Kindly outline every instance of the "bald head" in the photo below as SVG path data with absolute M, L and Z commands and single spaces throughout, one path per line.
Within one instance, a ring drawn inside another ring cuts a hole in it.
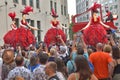
M 96 47 L 97 51 L 102 51 L 103 47 L 103 44 L 101 43 L 97 43 Z

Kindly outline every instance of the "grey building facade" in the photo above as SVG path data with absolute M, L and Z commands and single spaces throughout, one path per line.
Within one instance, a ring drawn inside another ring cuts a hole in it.
M 8 15 L 9 12 L 11 12 L 15 11 L 17 15 L 16 18 L 16 23 L 18 28 L 21 25 L 19 24 L 22 18 L 22 14 L 19 12 L 23 10 L 25 6 L 32 6 L 34 11 L 27 16 L 28 17 L 26 18 L 31 20 L 29 21 L 31 25 L 32 26 L 40 28 L 40 29 L 44 31 L 40 32 L 42 31 L 32 31 L 35 36 L 37 41 L 42 41 L 44 40 L 44 36 L 49 28 L 51 27 L 50 24 L 51 18 L 52 20 L 51 14 L 51 10 L 53 7 L 59 16 L 58 19 L 62 25 L 66 26 L 67 27 L 69 26 L 68 11 L 67 4 L 67 0 L 0 0 L 0 28 L 1 28 L 0 33 L 0 44 L 3 45 L 4 41 L 3 42 L 3 37 L 10 29 L 11 31 L 11 29 L 10 25 L 12 21 L 11 20 L 9 16 Z M 68 33 L 68 31 L 66 30 L 64 30 L 67 35 Z
M 120 22 L 119 24 L 120 20 L 120 17 L 119 19 L 120 15 L 119 12 L 120 14 L 120 4 L 119 6 L 120 0 L 96 0 L 98 1 L 94 0 L 76 0 L 76 13 L 79 14 L 85 11 L 89 8 L 94 4 L 94 2 L 100 3 L 102 6 L 102 15 L 105 16 L 106 14 L 105 10 L 107 7 L 109 11 L 110 10 L 113 14 L 114 16 L 114 14 L 117 15 L 118 15 L 118 20 L 114 21 L 114 26 L 115 24 L 118 28 L 119 30 L 120 28 Z M 88 21 L 90 16 L 91 16 L 90 12 L 88 12 L 88 13 L 81 16 L 77 18 L 78 23 L 79 22 Z

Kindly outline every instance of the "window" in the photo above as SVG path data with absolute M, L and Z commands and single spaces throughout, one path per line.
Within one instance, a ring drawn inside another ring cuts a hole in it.
M 50 1 L 50 10 L 52 10 L 53 6 L 53 1 Z
M 63 32 L 64 30 L 64 28 L 62 27 Z M 61 25 L 64 26 L 64 24 Z
M 63 5 L 61 5 L 61 13 L 63 16 Z
M 89 20 L 89 14 L 87 14 L 87 20 Z
M 38 42 L 41 41 L 41 31 L 39 30 L 38 29 L 37 34 Z M 41 22 L 39 21 L 37 21 L 37 28 L 40 29 L 41 29 Z
M 26 5 L 26 0 L 22 0 L 22 5 Z
M 40 8 L 40 0 L 36 0 L 36 8 Z
M 86 6 L 88 6 L 88 1 L 86 1 Z
M 65 33 L 67 34 L 67 29 L 65 29 Z M 67 27 L 67 24 L 65 24 L 65 27 Z
M 120 23 L 115 23 L 116 26 L 120 25 L 118 24 Z
M 26 19 L 27 22 L 30 23 L 30 19 Z
M 30 6 L 33 7 L 34 5 L 33 4 L 33 0 L 30 0 Z
M 118 7 L 118 5 L 115 5 L 114 8 L 117 9 Z
M 31 20 L 31 26 L 34 27 L 34 20 Z M 34 34 L 34 30 L 31 30 L 33 34 Z
M 114 8 L 111 6 L 110 9 L 111 10 Z
M 17 18 L 15 19 L 16 23 L 16 26 L 19 27 L 19 18 Z
M 64 14 L 66 17 L 66 6 L 64 6 Z
M 55 1 L 54 4 L 55 11 L 57 14 L 57 3 Z
M 113 0 L 109 0 L 109 3 L 113 3 Z
M 18 3 L 18 0 L 13 0 L 14 3 Z

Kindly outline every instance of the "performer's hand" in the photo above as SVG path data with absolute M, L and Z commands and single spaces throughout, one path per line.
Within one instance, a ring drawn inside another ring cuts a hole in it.
M 42 32 L 44 30 L 38 29 L 37 30 Z
M 65 27 L 64 29 L 69 29 L 69 27 Z
M 32 29 L 36 30 L 40 30 L 41 29 L 35 28 Z

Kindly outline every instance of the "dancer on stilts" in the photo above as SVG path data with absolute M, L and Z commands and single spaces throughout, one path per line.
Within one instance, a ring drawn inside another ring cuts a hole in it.
M 57 19 L 58 16 L 54 10 L 53 8 L 52 10 L 52 14 L 53 20 L 51 20 L 51 27 L 47 32 L 45 36 L 44 41 L 47 45 L 48 47 L 49 45 L 54 43 L 55 44 L 60 44 L 61 42 L 58 37 L 59 37 L 60 34 L 61 36 L 65 43 L 66 41 L 66 36 L 62 29 L 60 28 L 65 28 L 66 29 L 68 28 L 61 25 L 60 24 L 60 23 Z
M 18 42 L 18 36 L 16 35 L 18 35 L 16 23 L 15 19 L 16 15 L 16 13 L 15 12 L 11 12 L 8 14 L 9 16 L 12 20 L 12 24 L 9 26 L 13 29 L 9 31 L 5 34 L 3 40 L 4 38 L 4 43 L 7 44 L 8 44 L 13 47 L 15 47 L 17 42 Z
M 100 42 L 101 43 L 107 43 L 108 42 L 107 33 L 105 29 L 105 28 L 109 28 L 111 27 L 103 23 L 100 16 L 96 16 L 98 15 L 98 12 L 97 7 L 101 5 L 100 4 L 94 3 L 95 4 L 91 7 L 91 11 L 92 15 L 89 22 L 85 27 L 80 30 L 81 32 L 83 29 L 83 34 L 85 43 L 88 45 L 96 46 L 96 44 Z
M 28 12 L 33 12 L 33 11 L 32 7 L 28 6 L 26 6 L 24 10 L 22 12 L 22 19 L 20 23 L 20 28 L 18 28 L 19 32 L 19 36 L 18 34 L 19 38 L 18 42 L 19 40 L 19 45 L 23 48 L 27 48 L 28 47 L 32 44 L 35 44 L 36 40 L 35 42 L 35 36 L 32 34 L 31 29 L 34 30 L 39 30 L 37 28 L 30 26 L 26 19 L 26 16 L 30 13 Z

